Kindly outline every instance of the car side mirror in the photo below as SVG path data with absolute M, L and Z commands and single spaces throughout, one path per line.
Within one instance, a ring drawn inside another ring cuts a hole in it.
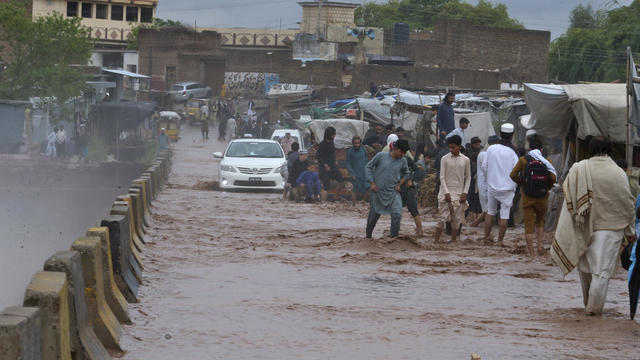
M 214 152 L 213 155 L 214 158 L 218 158 L 219 159 L 223 158 L 223 156 L 222 152 Z

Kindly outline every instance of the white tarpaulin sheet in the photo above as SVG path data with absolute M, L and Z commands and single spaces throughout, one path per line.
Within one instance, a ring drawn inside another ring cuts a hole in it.
M 369 123 L 364 121 L 348 119 L 327 119 L 323 120 L 313 120 L 308 126 L 314 134 L 317 144 L 323 140 L 325 129 L 331 126 L 336 129 L 336 136 L 334 140 L 334 144 L 335 148 L 340 149 L 348 148 L 352 146 L 352 140 L 353 136 L 359 136 L 363 139 L 369 128 Z
M 382 99 L 372 98 L 357 98 L 360 109 L 366 112 L 380 124 L 385 125 L 392 123 L 391 112 L 391 108 L 395 103 L 395 99 L 390 96 L 386 96 Z M 402 127 L 408 131 L 414 131 L 418 121 L 423 115 L 406 111 L 405 111 L 400 114 L 395 114 L 393 117 L 393 124 L 397 127 Z
M 492 115 L 488 112 L 481 112 L 479 113 L 455 113 L 455 121 L 457 125 L 461 118 L 467 118 L 470 122 L 469 127 L 464 131 L 465 135 L 465 141 L 469 143 L 473 137 L 479 137 L 482 142 L 482 145 L 486 147 L 488 141 L 488 137 L 496 134 L 492 124 Z
M 535 129 L 539 135 L 551 137 L 564 136 L 568 131 L 575 115 L 578 126 L 578 137 L 583 139 L 589 136 L 605 136 L 617 143 L 626 143 L 626 126 L 627 120 L 626 97 L 626 84 L 591 84 L 559 85 L 525 84 L 525 98 L 531 111 L 531 116 L 524 126 Z M 635 144 L 640 144 L 640 138 L 634 133 L 631 141 Z

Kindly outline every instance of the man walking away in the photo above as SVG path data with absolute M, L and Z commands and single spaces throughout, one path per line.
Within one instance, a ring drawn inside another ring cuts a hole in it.
M 201 122 L 201 131 L 203 139 L 204 140 L 208 140 L 209 127 L 208 118 L 203 116 Z M 206 106 L 203 106 L 203 108 L 206 108 Z
M 365 172 L 365 168 L 368 161 L 367 151 L 361 146 L 361 138 L 355 135 L 352 139 L 352 148 L 347 151 L 347 159 L 346 163 L 347 169 L 350 175 L 353 187 L 352 194 L 352 206 L 354 206 L 359 195 L 364 202 L 368 198 L 367 194 L 370 186 L 366 180 Z
M 334 139 L 336 135 L 336 129 L 333 127 L 329 127 L 325 129 L 323 141 L 319 144 L 316 156 L 319 163 L 320 169 L 319 175 L 325 191 L 331 190 L 331 180 L 334 180 L 338 182 L 338 186 L 336 194 L 336 197 L 339 197 L 342 189 L 344 180 L 337 166 L 335 158 L 335 154 Z
M 627 236 L 630 242 L 635 241 L 634 216 L 634 199 L 631 193 L 626 175 L 610 157 L 611 143 L 604 137 L 595 137 L 590 141 L 589 148 L 592 158 L 578 162 L 572 166 L 562 186 L 565 198 L 551 251 L 552 262 L 561 268 L 564 276 L 578 266 L 583 293 L 583 297 L 586 313 L 590 315 L 600 314 L 604 307 L 609 279 L 615 272 L 623 237 Z
M 468 127 L 470 123 L 469 119 L 462 117 L 459 121 L 459 127 L 454 129 L 450 132 L 447 134 L 446 139 L 447 139 L 452 136 L 456 135 L 460 137 L 462 142 L 463 149 L 466 145 L 466 140 L 464 132 Z
M 61 124 L 58 131 L 56 135 L 56 152 L 58 157 L 66 158 L 66 135 L 63 124 L 62 126 Z
M 447 221 L 454 223 L 453 218 L 458 219 L 455 223 L 460 224 L 464 223 L 464 213 L 467 207 L 467 195 L 469 190 L 471 178 L 470 161 L 466 156 L 460 153 L 461 147 L 461 139 L 457 134 L 447 139 L 448 146 L 450 153 L 444 156 L 441 161 L 440 180 L 441 185 L 438 195 L 438 202 L 439 220 L 435 235 L 435 241 L 439 242 L 443 230 Z M 452 242 L 457 241 L 459 228 L 458 226 L 452 226 Z
M 498 206 L 500 206 L 500 215 L 498 243 L 502 245 L 504 239 L 516 188 L 516 184 L 510 178 L 511 171 L 518 161 L 518 157 L 510 142 L 514 131 L 514 126 L 508 123 L 501 126 L 501 139 L 499 143 L 489 147 L 482 167 L 487 175 L 487 215 L 485 221 L 485 241 L 491 241 L 491 232 L 494 218 L 497 214 Z
M 405 156 L 409 171 L 409 178 L 403 185 L 400 192 L 402 197 L 403 207 L 406 206 L 411 215 L 414 220 L 416 227 L 416 236 L 420 237 L 424 236 L 421 218 L 418 209 L 417 198 L 416 181 L 419 171 L 419 169 L 416 163 L 411 156 L 409 151 Z
M 525 227 L 525 238 L 530 257 L 534 257 L 534 251 L 533 244 L 534 232 L 537 239 L 537 251 L 539 256 L 543 255 L 544 251 L 543 245 L 544 225 L 544 221 L 548 206 L 549 191 L 556 182 L 556 170 L 548 160 L 544 158 L 541 151 L 543 146 L 541 139 L 534 134 L 529 140 L 529 151 L 527 155 L 520 158 L 510 175 L 511 179 L 521 186 L 523 214 Z
M 481 222 L 485 221 L 487 210 L 487 201 L 488 203 L 487 194 L 487 175 L 485 170 L 483 167 L 487 152 L 483 151 L 478 154 L 477 163 L 477 182 L 478 194 L 480 205 L 482 210 L 482 214 L 470 225 L 474 227 L 478 226 Z M 488 145 L 490 146 L 495 144 L 499 141 L 499 137 L 495 135 L 491 135 L 488 140 Z
M 234 139 L 236 135 L 236 129 L 237 125 L 236 120 L 233 116 L 226 121 L 225 136 L 226 141 L 230 141 Z
M 444 100 L 439 107 L 437 112 L 436 119 L 439 137 L 441 139 L 445 139 L 447 134 L 454 130 L 455 126 L 455 121 L 454 119 L 455 115 L 454 110 L 452 105 L 455 101 L 455 94 L 449 91 L 446 95 Z
M 46 152 L 41 155 L 55 157 L 57 156 L 56 147 L 56 136 L 59 130 L 55 126 L 51 133 L 47 136 L 47 143 Z
M 370 205 L 370 209 L 367 221 L 366 234 L 366 238 L 372 238 L 373 231 L 380 216 L 390 214 L 391 216 L 391 225 L 390 238 L 398 237 L 402 213 L 402 200 L 399 192 L 402 186 L 408 179 L 409 173 L 407 163 L 404 157 L 409 148 L 409 143 L 405 140 L 399 140 L 392 144 L 391 152 L 381 152 L 375 155 L 373 159 L 367 164 L 365 172 L 372 191 Z

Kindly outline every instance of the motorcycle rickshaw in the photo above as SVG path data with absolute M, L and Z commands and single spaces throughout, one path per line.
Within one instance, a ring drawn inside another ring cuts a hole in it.
M 180 132 L 180 124 L 181 118 L 176 112 L 172 111 L 161 111 L 159 114 L 160 118 L 158 121 L 158 129 L 164 128 L 168 137 L 174 142 L 178 140 Z
M 189 99 L 185 105 L 185 113 L 187 117 L 188 122 L 191 126 L 191 124 L 199 123 L 204 120 L 203 115 L 201 109 L 204 104 L 209 110 L 210 106 L 210 99 Z

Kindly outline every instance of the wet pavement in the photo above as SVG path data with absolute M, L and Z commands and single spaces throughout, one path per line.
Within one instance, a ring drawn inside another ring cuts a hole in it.
M 202 141 L 197 127 L 184 129 L 182 140 L 174 145 L 173 171 L 168 184 L 155 203 L 143 259 L 145 263 L 144 284 L 140 290 L 140 303 L 129 306 L 135 325 L 126 327 L 122 340 L 126 359 L 467 359 L 476 352 L 484 359 L 638 359 L 640 323 L 629 320 L 625 273 L 621 268 L 611 282 L 603 316 L 590 318 L 583 313 L 580 285 L 575 272 L 564 279 L 547 257 L 531 259 L 524 256 L 524 247 L 514 241 L 522 236 L 522 229 L 510 229 L 505 247 L 488 246 L 475 241 L 481 234 L 477 229 L 464 228 L 462 244 L 433 244 L 433 215 L 424 214 L 428 237 L 417 241 L 412 237 L 414 226 L 405 212 L 400 240 L 386 241 L 382 232 L 390 227 L 388 217 L 381 220 L 372 240 L 363 239 L 367 207 L 361 204 L 353 208 L 348 203 L 304 204 L 283 202 L 281 194 L 213 191 L 217 166 L 210 153 L 223 150 L 225 145 L 214 140 Z

